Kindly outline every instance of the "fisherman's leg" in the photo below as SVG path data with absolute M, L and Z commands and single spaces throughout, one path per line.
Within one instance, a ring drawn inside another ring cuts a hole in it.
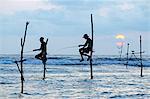
M 79 50 L 81 58 L 80 62 L 84 60 L 83 55 L 83 48 L 80 48 Z
M 47 61 L 47 59 L 46 55 L 43 55 L 42 57 L 42 61 L 45 62 Z
M 84 53 L 83 55 L 89 57 L 90 55 Z
M 36 59 L 40 59 L 41 61 L 41 53 L 35 56 Z
M 89 60 L 91 57 L 91 56 L 87 54 L 83 54 L 83 55 L 88 57 L 87 60 L 88 62 Z
M 91 58 L 90 54 L 87 59 L 88 62 Z
M 39 59 L 39 56 L 37 55 L 34 57 L 37 59 Z
M 87 48 L 83 50 L 85 51 L 83 52 L 87 53 L 87 54 L 83 54 L 83 55 L 88 57 L 87 60 L 87 61 L 91 58 L 90 53 L 91 51 Z M 88 54 L 89 53 L 89 56 Z

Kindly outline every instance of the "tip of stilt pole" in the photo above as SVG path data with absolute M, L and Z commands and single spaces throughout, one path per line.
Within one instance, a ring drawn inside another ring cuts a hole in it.
M 29 21 L 27 21 L 26 23 L 28 26 L 29 22 Z

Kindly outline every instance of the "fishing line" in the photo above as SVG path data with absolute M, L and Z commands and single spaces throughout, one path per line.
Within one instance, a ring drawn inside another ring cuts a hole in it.
M 64 47 L 53 51 L 56 52 L 67 49 L 75 48 L 79 47 L 76 45 L 74 46 L 72 46 Z
M 68 46 L 70 47 L 65 47 L 57 50 L 62 50 L 72 48 L 78 47 L 76 46 Z

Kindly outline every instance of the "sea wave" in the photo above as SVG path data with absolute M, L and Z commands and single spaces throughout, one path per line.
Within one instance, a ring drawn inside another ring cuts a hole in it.
M 80 56 L 74 55 L 56 55 L 52 56 L 48 56 L 47 59 L 48 59 L 47 62 L 48 65 L 89 65 L 89 60 L 88 62 L 86 57 L 83 62 L 80 62 Z M 121 59 L 117 56 L 93 56 L 93 65 L 116 65 L 120 64 L 121 65 L 126 65 L 127 63 L 127 58 L 125 57 L 121 58 Z M 4 55 L 2 56 L 1 54 L 0 59 L 0 64 L 15 64 L 15 61 L 19 61 L 20 57 L 19 55 Z M 27 60 L 23 62 L 25 63 L 23 64 L 28 64 L 39 65 L 43 63 L 39 60 L 35 59 L 33 55 L 28 55 L 23 58 Z M 129 66 L 140 66 L 141 64 L 140 59 L 134 58 L 129 58 L 128 63 Z M 142 61 L 143 65 L 143 66 L 147 67 L 150 66 L 150 57 L 144 57 Z

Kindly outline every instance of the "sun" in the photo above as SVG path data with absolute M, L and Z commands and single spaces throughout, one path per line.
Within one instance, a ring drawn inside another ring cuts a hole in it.
M 124 45 L 124 42 L 117 42 L 116 45 L 121 47 L 122 46 Z
M 123 34 L 119 34 L 114 37 L 117 39 L 125 39 L 125 36 Z

